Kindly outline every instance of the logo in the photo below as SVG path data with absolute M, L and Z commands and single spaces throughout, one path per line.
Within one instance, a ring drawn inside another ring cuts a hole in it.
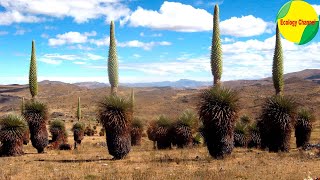
M 277 22 L 279 30 L 283 37 L 289 41 L 293 42 L 297 44 L 302 45 L 307 43 L 311 41 L 316 35 L 318 31 L 319 27 L 319 19 L 318 15 L 315 10 L 311 5 L 306 2 L 302 0 L 292 0 L 283 5 L 279 11 L 277 17 Z

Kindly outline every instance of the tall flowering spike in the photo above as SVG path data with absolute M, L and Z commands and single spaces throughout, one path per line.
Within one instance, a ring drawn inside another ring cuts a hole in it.
M 38 89 L 37 74 L 36 56 L 35 44 L 34 40 L 33 42 L 32 40 L 32 45 L 31 58 L 30 62 L 29 79 L 29 87 L 32 98 L 33 99 L 35 98 L 38 93 Z
M 215 5 L 214 9 L 213 24 L 213 34 L 212 38 L 211 55 L 211 68 L 212 74 L 214 77 L 214 85 L 220 85 L 221 78 L 222 74 L 222 68 L 223 64 L 222 59 L 222 52 L 220 36 L 219 21 L 219 9 L 218 5 Z
M 273 67 L 272 72 L 273 82 L 276 93 L 276 95 L 283 95 L 284 84 L 283 73 L 283 54 L 281 42 L 281 39 L 278 26 L 277 25 L 276 32 L 276 43 L 274 52 L 273 63 Z
M 117 93 L 119 73 L 118 70 L 118 62 L 116 46 L 116 42 L 114 28 L 114 23 L 115 22 L 111 21 L 110 26 L 110 43 L 109 47 L 108 64 L 108 74 L 109 80 L 111 87 L 111 93 L 112 95 L 116 95 Z
M 80 101 L 80 97 L 78 97 L 78 101 L 77 114 L 77 118 L 79 122 L 81 119 L 81 108 Z

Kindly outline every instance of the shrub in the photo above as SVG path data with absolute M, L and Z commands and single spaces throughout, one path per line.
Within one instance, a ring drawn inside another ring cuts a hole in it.
M 200 102 L 198 106 L 199 111 L 198 111 L 200 119 L 203 124 L 203 128 L 202 133 L 204 136 L 207 147 L 211 156 L 218 159 L 223 158 L 228 154 L 232 152 L 234 140 L 234 124 L 237 117 L 238 109 L 239 109 L 237 93 L 227 88 L 223 88 L 219 87 L 213 87 L 202 92 L 200 96 Z
M 84 123 L 80 122 L 76 122 L 73 126 L 72 129 L 74 136 L 74 146 L 75 150 L 77 148 L 77 144 L 81 144 L 82 139 L 83 141 L 84 136 L 84 132 L 85 128 L 83 127 L 85 127 Z
M 132 113 L 130 103 L 129 101 L 123 98 L 113 95 L 107 96 L 104 100 L 100 102 L 99 107 L 99 120 L 102 125 L 106 131 L 107 144 L 109 153 L 116 159 L 122 159 L 128 154 L 131 149 L 131 138 L 130 133 Z
M 61 144 L 65 144 L 67 141 L 67 133 L 66 131 L 64 122 L 60 120 L 55 120 L 50 123 L 50 125 L 49 130 L 52 135 L 52 140 L 50 142 L 54 150 L 59 148 Z
M 280 96 L 277 95 L 267 99 L 262 109 L 261 121 L 258 124 L 261 135 L 262 147 L 267 146 L 270 152 L 276 152 L 281 151 L 285 152 L 289 151 L 290 145 L 290 139 L 291 135 L 292 127 L 296 113 L 296 103 L 294 99 L 290 97 Z
M 21 116 L 15 115 L 10 114 L 5 116 L 0 119 L 0 140 L 2 144 L 0 148 L 0 156 L 16 156 L 24 154 L 23 149 L 23 137 L 28 127 L 27 128 L 27 124 L 25 121 Z
M 176 144 L 178 148 L 183 148 L 192 145 L 193 139 L 192 135 L 196 130 L 198 127 L 198 118 L 196 114 L 190 110 L 185 110 L 180 116 L 177 122 L 175 123 L 174 124 L 172 130 L 171 129 L 172 142 L 175 146 Z
M 248 138 L 248 148 L 260 148 L 261 146 L 261 139 L 259 130 L 256 123 L 251 124 L 248 128 L 249 137 Z
M 131 143 L 133 146 L 140 145 L 141 145 L 141 141 L 143 129 L 143 124 L 141 120 L 137 118 L 134 118 L 133 122 L 132 120 L 131 135 Z
M 36 101 L 30 101 L 32 102 L 27 102 L 25 105 L 24 117 L 28 123 L 29 127 L 32 145 L 37 149 L 38 153 L 42 153 L 44 152 L 44 148 L 48 145 L 48 134 L 46 126 L 46 124 L 48 120 L 48 110 L 47 106 L 43 103 Z
M 310 139 L 312 128 L 312 124 L 315 120 L 315 117 L 311 111 L 305 109 L 301 109 L 298 113 L 297 119 L 295 123 L 295 130 L 296 144 L 298 148 L 301 147 L 305 148 L 308 144 Z
M 172 120 L 167 117 L 163 115 L 162 115 L 157 119 L 154 132 L 155 134 L 155 139 L 157 143 L 157 148 L 160 149 L 166 149 L 171 148 L 171 141 L 172 141 L 171 137 L 170 130 L 172 127 Z

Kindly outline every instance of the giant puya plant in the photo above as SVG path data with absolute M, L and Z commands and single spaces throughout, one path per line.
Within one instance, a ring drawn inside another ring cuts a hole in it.
M 48 134 L 46 126 L 48 119 L 48 109 L 46 105 L 36 100 L 36 97 L 38 93 L 37 71 L 36 58 L 35 42 L 33 40 L 32 42 L 32 46 L 30 66 L 29 77 L 29 89 L 32 97 L 31 101 L 26 103 L 25 106 L 23 114 L 25 118 L 28 123 L 30 132 L 32 145 L 37 149 L 38 153 L 42 153 L 44 152 L 44 148 L 48 145 Z
M 117 95 L 119 73 L 118 70 L 118 61 L 116 47 L 116 43 L 114 26 L 114 22 L 111 20 L 110 29 L 110 40 L 108 62 L 108 74 L 109 80 L 111 87 L 111 95 L 106 97 L 100 102 L 99 107 L 99 118 L 100 122 L 103 126 L 106 132 L 106 137 L 108 150 L 110 155 L 112 155 L 116 159 L 122 159 L 130 152 L 131 148 L 131 138 L 130 133 L 132 116 L 131 105 L 130 101 Z
M 74 124 L 72 128 L 74 139 L 74 148 L 77 149 L 77 145 L 80 145 L 82 141 L 84 138 L 84 136 L 85 126 L 83 122 L 80 122 L 82 117 L 81 108 L 80 97 L 78 97 L 78 99 L 76 115 L 78 121 L 75 123 Z
M 201 93 L 200 98 L 198 109 L 199 117 L 203 124 L 203 133 L 206 144 L 208 149 L 211 156 L 218 159 L 224 158 L 226 155 L 231 153 L 233 149 L 234 131 L 235 120 L 237 119 L 237 115 L 239 107 L 237 93 L 227 88 L 221 87 L 222 65 L 222 52 L 220 36 L 219 23 L 219 8 L 216 4 L 214 8 L 213 25 L 213 31 L 211 51 L 211 68 L 214 79 L 213 81 L 214 85 L 213 87 L 208 89 Z
M 2 144 L 0 147 L 0 156 L 17 156 L 22 155 L 24 154 L 23 149 L 23 137 L 27 129 L 27 124 L 23 118 L 23 117 L 16 115 L 15 115 L 9 114 L 11 115 L 7 115 L 0 118 L 0 141 Z
M 261 148 L 268 148 L 270 152 L 275 152 L 282 151 L 287 152 L 290 148 L 290 142 L 291 134 L 297 107 L 295 102 L 293 98 L 285 96 L 283 92 L 284 87 L 283 72 L 283 55 L 281 42 L 281 38 L 278 26 L 276 28 L 276 40 L 273 60 L 272 75 L 273 82 L 275 90 L 275 95 L 267 99 L 262 108 L 262 113 L 258 124 L 261 135 Z

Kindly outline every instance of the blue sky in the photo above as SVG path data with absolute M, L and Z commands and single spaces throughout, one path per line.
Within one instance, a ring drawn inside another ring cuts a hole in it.
M 271 68 L 274 45 L 275 24 L 274 22 L 278 11 L 287 1 L 282 0 L 262 1 L 253 0 L 241 1 L 221 0 L 217 1 L 197 0 L 163 1 L 153 0 L 26 0 L 0 0 L 0 84 L 27 83 L 32 39 L 36 41 L 39 80 L 55 80 L 67 82 L 95 81 L 108 82 L 107 73 L 107 62 L 109 39 L 109 24 L 111 20 L 115 20 L 118 56 L 120 64 L 120 82 L 152 82 L 168 80 L 173 81 L 181 79 L 189 79 L 205 81 L 212 81 L 209 59 L 212 31 L 212 16 L 214 4 L 218 3 L 220 7 L 220 27 L 224 53 L 223 80 L 250 79 L 259 79 L 271 75 Z M 287 41 L 283 40 L 283 44 L 285 60 L 285 73 L 311 68 L 316 69 L 320 68 L 320 33 L 307 45 L 299 46 Z M 314 6 L 318 14 L 320 14 L 320 2 L 315 0 L 309 0 L 308 2 Z

